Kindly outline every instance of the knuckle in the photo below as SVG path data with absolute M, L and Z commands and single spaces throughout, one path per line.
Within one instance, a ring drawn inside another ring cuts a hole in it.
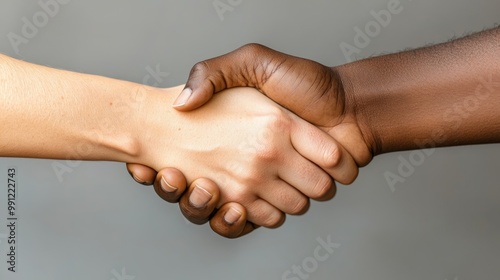
M 198 86 L 206 88 L 204 89 L 215 93 L 227 88 L 231 87 L 233 74 L 230 70 L 230 66 L 224 64 L 224 60 L 221 60 L 221 58 L 214 58 L 212 59 L 206 60 L 196 63 L 192 68 L 189 75 L 187 86 Z
M 255 145 L 255 152 L 253 156 L 256 162 L 255 163 L 262 161 L 274 161 L 279 157 L 280 153 L 280 149 L 282 145 L 280 142 L 279 135 L 284 133 L 289 125 L 287 117 L 278 109 L 271 112 L 264 117 L 262 129 L 257 133 L 257 137 Z
M 262 161 L 257 159 L 253 157 L 249 157 L 247 163 L 240 165 L 238 165 L 237 170 L 234 166 L 231 168 L 235 168 L 232 173 L 234 177 L 239 184 L 232 192 L 234 195 L 238 195 L 241 193 L 245 193 L 254 186 L 259 185 L 261 182 L 260 177 L 262 173 Z
M 246 44 L 240 48 L 241 51 L 248 52 L 254 54 L 260 53 L 261 52 L 267 48 L 262 45 L 257 43 L 249 43 L 247 44 Z
M 271 162 L 277 159 L 278 155 L 279 155 L 278 151 L 275 147 L 270 145 L 268 146 L 263 145 L 259 145 L 255 152 L 255 153 L 252 160 L 252 165 L 254 166 L 253 170 L 261 170 L 266 167 L 262 164 Z
M 269 125 L 276 125 L 281 123 L 287 117 L 283 111 L 278 107 L 271 104 L 265 107 L 265 113 L 263 113 L 263 117 L 264 117 L 266 121 L 265 123 Z
M 202 61 L 197 63 L 191 68 L 190 75 L 191 76 L 196 76 L 206 74 L 208 71 L 210 69 L 207 61 Z
M 238 50 L 238 54 L 245 59 L 246 63 L 246 71 L 249 76 L 250 80 L 254 82 L 256 87 L 259 88 L 266 84 L 269 79 L 275 71 L 275 65 L 277 54 L 271 49 L 265 46 L 255 43 L 251 43 L 244 46 Z
M 329 147 L 325 148 L 323 153 L 324 167 L 329 168 L 334 168 L 339 166 L 341 162 L 342 157 L 342 153 L 340 148 L 337 146 L 332 146 L 334 147 Z
M 265 124 L 266 128 L 269 132 L 276 133 L 280 133 L 284 131 L 289 131 L 289 130 L 291 126 L 291 122 L 290 117 L 286 114 L 285 114 L 283 110 L 278 107 L 274 106 L 271 106 L 268 110 L 268 112 L 265 117 Z

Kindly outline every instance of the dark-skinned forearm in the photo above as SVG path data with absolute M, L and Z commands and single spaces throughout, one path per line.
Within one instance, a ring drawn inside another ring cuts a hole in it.
M 367 59 L 337 67 L 336 68 L 343 82 L 343 88 L 350 104 L 354 104 L 354 111 L 366 139 L 374 155 L 393 151 L 423 148 L 486 143 L 500 143 L 500 27 L 454 41 L 410 51 Z

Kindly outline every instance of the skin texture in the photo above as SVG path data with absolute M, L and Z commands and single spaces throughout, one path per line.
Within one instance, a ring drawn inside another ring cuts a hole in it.
M 346 90 L 352 92 L 356 99 L 356 105 L 359 109 L 357 114 L 362 128 L 370 140 L 372 153 L 376 155 L 401 150 L 409 150 L 432 146 L 439 147 L 475 144 L 496 143 L 500 142 L 500 69 L 500 27 L 455 41 L 421 49 L 364 60 L 354 64 L 339 67 L 342 77 L 347 77 Z
M 0 131 L 0 155 L 4 156 L 83 160 L 102 160 L 128 162 L 149 166 L 155 170 L 162 170 L 155 186 L 156 192 L 167 201 L 176 201 L 179 190 L 189 184 L 188 194 L 198 194 L 198 199 L 190 199 L 186 202 L 201 209 L 208 207 L 199 198 L 204 198 L 221 208 L 225 218 L 232 217 L 233 223 L 247 220 L 256 225 L 275 227 L 284 222 L 285 213 L 300 214 L 308 207 L 308 198 L 325 199 L 334 196 L 335 188 L 331 176 L 343 175 L 346 181 L 353 180 L 357 173 L 353 158 L 339 155 L 346 153 L 338 143 L 325 132 L 298 117 L 251 88 L 234 88 L 215 96 L 209 104 L 189 114 L 182 113 L 168 106 L 183 87 L 160 89 L 119 80 L 55 69 L 29 63 L 0 55 Z M 184 208 L 183 212 L 195 216 L 201 213 Z M 240 229 L 239 234 L 246 232 L 254 226 Z M 233 206 L 223 206 L 227 202 L 233 202 Z M 178 170 L 165 168 L 176 165 Z
M 373 156 L 394 151 L 460 145 L 500 142 L 500 52 L 500 27 L 460 39 L 430 47 L 367 59 L 332 68 L 307 60 L 283 54 L 257 44 L 250 44 L 223 56 L 200 62 L 193 67 L 184 92 L 179 96 L 174 105 L 177 110 L 186 112 L 202 106 L 216 93 L 227 88 L 242 86 L 253 87 L 306 120 L 318 126 L 339 142 L 360 167 L 369 163 Z M 213 230 L 225 236 L 240 236 L 249 232 L 241 230 L 249 224 L 241 221 L 226 226 L 220 215 L 215 215 L 210 219 Z M 188 215 L 187 219 L 207 219 L 211 213 L 207 212 Z M 145 166 L 130 166 L 138 172 L 152 172 Z M 181 200 L 181 208 L 191 208 Z

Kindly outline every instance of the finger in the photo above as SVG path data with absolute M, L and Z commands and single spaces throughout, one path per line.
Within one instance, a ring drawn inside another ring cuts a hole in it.
M 257 75 L 256 72 L 263 72 L 262 65 L 269 65 L 270 55 L 264 52 L 270 49 L 257 44 L 248 44 L 227 54 L 200 62 L 194 65 L 191 70 L 184 89 L 174 103 L 173 107 L 180 111 L 189 111 L 197 108 L 208 102 L 215 92 L 216 93 L 228 88 L 249 86 L 250 87 L 257 87 L 261 83 L 260 79 L 265 75 Z
M 268 188 L 261 194 L 259 194 L 260 198 L 261 198 L 285 213 L 289 214 L 296 215 L 304 214 L 307 210 L 309 206 L 309 199 L 301 192 L 297 188 L 293 187 L 286 182 L 282 180 L 277 180 L 272 186 Z M 317 167 L 316 168 L 321 172 L 323 171 Z M 314 165 L 310 163 L 310 161 L 309 164 Z
M 258 199 L 253 202 L 247 207 L 247 220 L 253 224 L 269 228 L 276 228 L 282 225 L 286 218 L 285 214 L 281 211 L 267 202 L 261 199 Z
M 195 179 L 190 186 L 186 194 L 181 197 L 179 204 L 181 211 L 186 218 L 193 223 L 198 224 L 203 224 L 207 222 L 218 204 L 220 199 L 220 194 L 219 187 L 211 180 L 205 178 Z
M 361 145 L 358 143 L 365 143 L 365 139 L 363 138 L 362 133 L 352 133 L 352 130 L 348 129 L 337 129 L 328 133 L 340 143 L 344 143 L 343 145 L 346 151 L 351 155 L 358 166 L 361 167 L 365 166 L 372 160 L 373 156 L 372 152 L 368 149 L 367 145 Z
M 331 176 L 322 169 L 312 162 L 305 158 L 294 150 L 293 151 L 294 156 L 293 156 L 282 163 L 278 172 L 279 177 L 288 184 L 294 187 L 296 191 L 300 191 L 304 195 L 316 200 L 322 200 L 327 197 L 331 197 L 336 191 L 336 187 L 334 181 Z M 267 199 L 265 199 L 274 205 L 279 202 L 272 202 Z M 289 188 L 288 192 L 292 192 Z
M 203 61 L 194 65 L 190 72 L 190 74 L 186 83 L 185 87 L 174 102 L 173 107 L 180 111 L 189 111 L 197 108 L 208 102 L 214 93 L 225 89 L 226 85 L 222 82 L 225 80 L 220 71 L 212 72 L 210 70 L 209 63 L 217 64 L 217 62 Z M 217 66 L 218 67 L 226 67 L 225 65 Z
M 235 238 L 243 236 L 251 232 L 258 227 L 252 223 L 247 221 L 247 213 L 245 208 L 237 203 L 232 202 L 224 204 L 220 209 L 219 208 L 210 220 L 210 225 L 213 231 L 217 233 L 222 236 L 229 238 Z
M 358 175 L 358 167 L 351 155 L 338 142 L 325 132 L 314 126 L 302 120 L 295 116 L 291 116 L 297 120 L 292 128 L 291 135 L 291 141 L 294 148 L 303 156 L 316 164 L 324 170 L 337 181 L 343 184 L 351 184 Z
M 149 167 L 139 164 L 132 163 L 128 163 L 127 162 L 126 167 L 129 173 L 136 182 L 145 185 L 150 185 L 154 182 L 157 172 L 153 169 Z
M 337 190 L 337 188 L 334 180 L 332 178 L 332 186 L 322 195 L 315 198 L 313 198 L 317 201 L 326 201 L 330 200 L 335 197 Z
M 163 199 L 168 202 L 174 203 L 178 201 L 180 197 L 184 192 L 187 184 L 186 179 L 182 172 L 174 168 L 166 168 L 159 171 L 157 175 L 154 184 L 154 188 L 156 193 Z

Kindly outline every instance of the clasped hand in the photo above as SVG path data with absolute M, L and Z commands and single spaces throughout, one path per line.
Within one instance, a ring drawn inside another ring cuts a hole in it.
M 342 85 L 341 78 L 335 70 L 312 61 L 286 55 L 253 43 L 224 56 L 199 63 L 193 67 L 187 84 L 173 106 L 179 111 L 194 111 L 174 113 L 167 122 L 176 124 L 178 128 L 168 140 L 157 140 L 147 151 L 152 155 L 168 155 L 168 160 L 147 160 L 154 163 L 151 168 L 137 164 L 128 164 L 128 169 L 137 181 L 147 184 L 155 181 L 155 189 L 159 196 L 170 202 L 180 201 L 181 210 L 188 219 L 199 224 L 206 222 L 212 214 L 211 225 L 214 231 L 226 237 L 239 237 L 251 231 L 257 226 L 276 227 L 283 223 L 286 214 L 302 214 L 307 210 L 309 199 L 326 200 L 333 197 L 336 190 L 334 180 L 343 184 L 350 184 L 358 175 L 358 166 L 365 166 L 372 158 L 370 148 L 365 139 L 370 137 L 357 122 L 354 102 Z M 278 105 L 262 94 L 264 94 L 283 106 Z M 187 181 L 191 184 L 186 193 Z M 235 88 L 245 86 L 254 88 Z

